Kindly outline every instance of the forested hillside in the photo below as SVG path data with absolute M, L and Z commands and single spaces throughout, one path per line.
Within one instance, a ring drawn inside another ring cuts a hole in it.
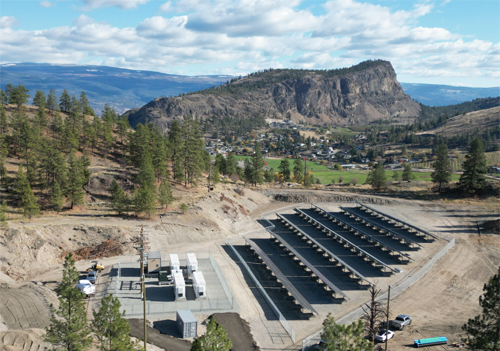
M 195 186 L 208 165 L 209 158 L 201 139 L 201 128 L 198 121 L 188 116 L 182 125 L 178 124 L 172 128 L 169 134 L 165 135 L 153 124 L 137 125 L 135 131 L 131 129 L 125 117 L 119 118 L 117 113 L 106 104 L 101 117 L 97 116 L 89 105 L 84 92 L 77 98 L 65 93 L 57 99 L 56 93 L 46 96 L 38 90 L 34 97 L 34 106 L 26 106 L 30 92 L 20 84 L 3 92 L 0 107 L 0 191 L 3 214 L 7 211 L 22 212 L 28 219 L 45 211 L 67 211 L 82 203 L 99 200 L 112 202 L 112 206 L 120 213 L 133 212 L 137 215 L 155 213 L 158 206 L 166 206 L 173 201 L 171 180 L 186 186 Z
M 458 104 L 443 106 L 434 106 L 432 107 L 421 104 L 421 116 L 423 119 L 444 117 L 444 118 L 448 118 L 460 114 L 464 114 L 470 112 L 492 108 L 500 105 L 500 97 L 491 97 L 487 98 L 480 98 Z

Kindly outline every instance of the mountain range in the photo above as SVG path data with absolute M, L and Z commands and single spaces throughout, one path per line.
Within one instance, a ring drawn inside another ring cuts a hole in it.
M 15 85 L 22 84 L 30 90 L 33 98 L 35 90 L 39 89 L 47 94 L 52 87 L 59 96 L 65 88 L 71 94 L 79 95 L 82 90 L 86 92 L 92 106 L 97 112 L 101 111 L 106 102 L 121 113 L 134 108 L 140 107 L 159 97 L 176 96 L 180 94 L 201 90 L 222 84 L 235 77 L 223 75 L 211 75 L 189 76 L 167 74 L 158 72 L 133 70 L 104 66 L 86 65 L 66 65 L 43 63 L 16 63 L 0 65 L 0 86 L 3 90 L 8 83 Z M 484 97 L 500 96 L 500 87 L 485 88 L 462 87 L 445 85 L 408 83 L 400 83 L 405 93 L 415 100 L 429 106 L 440 106 L 449 105 Z

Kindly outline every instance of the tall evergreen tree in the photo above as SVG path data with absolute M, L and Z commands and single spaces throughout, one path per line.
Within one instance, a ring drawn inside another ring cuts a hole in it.
M 51 197 L 50 201 L 53 206 L 55 211 L 58 213 L 62 210 L 63 206 L 63 194 L 59 184 L 57 181 L 54 181 L 51 188 Z
M 386 183 L 387 181 L 386 179 L 384 166 L 383 166 L 381 161 L 379 161 L 377 165 L 370 171 L 367 178 L 366 183 L 371 185 L 374 189 L 378 191 L 386 187 Z
M 147 214 L 148 218 L 156 213 L 156 197 L 153 190 L 145 182 L 135 191 L 133 203 L 134 205 L 134 209 L 137 214 L 142 213 Z
M 294 166 L 293 171 L 294 181 L 299 184 L 303 182 L 303 177 L 304 167 L 302 162 L 299 157 L 294 160 Z
M 115 179 L 113 179 L 110 191 L 111 195 L 112 207 L 117 211 L 119 215 L 121 215 L 128 210 L 130 202 L 130 201 L 128 197 Z
M 52 111 L 55 111 L 59 109 L 59 106 L 57 102 L 57 98 L 56 93 L 54 89 L 50 89 L 49 95 L 47 97 L 47 103 L 46 105 L 49 110 L 51 110 L 51 116 L 53 113 Z
M 125 317 L 125 312 L 121 313 L 120 310 L 121 305 L 118 299 L 111 294 L 101 299 L 101 305 L 98 311 L 94 311 L 93 314 L 94 318 L 92 322 L 92 329 L 99 343 L 99 349 L 102 351 L 131 351 L 135 350 L 134 343 L 129 335 L 130 331 L 130 327 L 128 321 L 122 317 Z
M 441 192 L 443 184 L 447 184 L 451 180 L 452 174 L 451 163 L 448 157 L 448 148 L 446 143 L 442 143 L 437 147 L 436 154 L 437 157 L 433 165 L 435 171 L 431 174 L 432 182 L 434 183 L 438 183 L 439 187 L 439 192 Z
M 81 109 L 83 115 L 86 116 L 90 115 L 91 116 L 95 116 L 94 110 L 93 110 L 91 106 L 90 108 L 89 101 L 85 92 L 83 90 L 80 95 L 80 99 L 79 101 Z
M 79 276 L 79 272 L 76 268 L 71 251 L 66 257 L 63 268 L 63 279 L 58 291 L 59 299 L 59 308 L 55 311 L 50 324 L 46 329 L 46 335 L 45 340 L 54 346 L 69 351 L 84 351 L 90 349 L 92 342 L 91 331 L 87 324 L 85 304 L 83 300 L 83 295 L 75 286 L 78 282 Z
M 160 186 L 158 194 L 158 201 L 161 206 L 165 208 L 173 202 L 174 200 L 171 184 L 168 180 L 166 180 L 160 184 Z
M 283 180 L 286 182 L 290 182 L 291 180 L 291 175 L 290 164 L 287 158 L 283 158 L 281 161 L 279 167 L 278 165 L 279 175 L 280 173 L 283 177 Z
M 486 157 L 484 153 L 484 147 L 480 138 L 475 138 L 472 143 L 469 151 L 465 158 L 463 165 L 464 171 L 460 178 L 459 182 L 460 186 L 468 192 L 472 194 L 484 188 L 486 181 L 485 175 L 487 170 L 486 163 Z
M 184 181 L 184 173 L 182 165 L 182 151 L 184 148 L 183 144 L 182 131 L 180 125 L 178 121 L 173 121 L 170 127 L 168 136 L 170 155 L 171 155 L 172 173 L 173 179 L 179 182 Z
M 255 142 L 254 150 L 254 154 L 252 156 L 251 166 L 252 170 L 252 174 L 251 183 L 255 186 L 258 184 L 262 184 L 263 182 L 263 178 L 261 172 L 264 165 L 264 164 L 261 152 L 260 145 L 258 142 Z
M 483 291 L 483 295 L 479 297 L 479 304 L 483 313 L 470 320 L 461 328 L 467 333 L 467 339 L 463 341 L 468 341 L 468 349 L 475 351 L 496 351 L 500 350 L 500 267 L 496 275 L 490 278 L 488 283 L 484 284 Z
M 414 179 L 414 174 L 413 174 L 411 165 L 409 163 L 405 163 L 403 172 L 401 176 L 401 179 L 404 181 L 409 182 Z
M 39 207 L 37 203 L 37 200 L 28 182 L 24 187 L 22 191 L 23 191 L 21 199 L 20 206 L 23 210 L 24 216 L 30 219 L 34 216 L 38 215 L 39 213 Z
M 71 210 L 73 207 L 75 205 L 81 204 L 83 201 L 84 192 L 82 187 L 85 183 L 85 179 L 81 163 L 77 158 L 74 152 L 71 152 L 69 159 L 69 165 L 68 176 L 66 186 L 66 195 L 68 199 L 71 203 Z
M 237 165 L 237 161 L 235 157 L 233 152 L 229 152 L 225 160 L 225 170 L 227 175 L 233 175 L 237 174 L 237 170 L 236 169 Z
M 18 85 L 17 87 L 12 88 L 10 95 L 9 102 L 11 104 L 13 104 L 18 105 L 18 109 L 20 109 L 22 105 L 24 105 L 28 102 L 28 98 L 31 96 L 28 94 L 29 90 L 27 88 L 22 85 Z
M 203 144 L 200 125 L 199 122 L 190 115 L 187 115 L 184 119 L 182 127 L 181 138 L 182 136 L 182 165 L 184 172 L 184 177 L 185 187 L 188 183 L 196 186 L 198 180 L 201 176 L 201 174 L 205 167 L 203 156 Z
M 66 112 L 70 112 L 71 110 L 71 97 L 66 89 L 65 88 L 62 94 L 61 94 L 59 106 L 61 111 Z
M 7 135 L 8 131 L 8 121 L 4 106 L 1 103 L 0 106 L 0 136 L 6 137 L 5 136 Z
M 228 174 L 226 171 L 226 160 L 224 156 L 222 154 L 218 153 L 217 154 L 215 158 L 215 162 L 214 166 L 217 167 L 218 171 L 223 174 Z

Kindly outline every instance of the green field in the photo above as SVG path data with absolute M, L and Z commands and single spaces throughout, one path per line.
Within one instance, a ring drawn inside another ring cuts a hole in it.
M 314 162 L 307 162 L 307 168 L 312 174 L 316 178 L 320 180 L 321 184 L 330 184 L 333 178 L 337 184 L 341 175 L 344 183 L 352 183 L 353 178 L 358 178 L 358 184 L 365 184 L 369 171 L 353 170 L 332 170 L 325 166 L 317 164 Z M 431 173 L 413 172 L 416 181 L 431 181 Z M 269 167 L 273 168 L 276 173 L 281 160 L 281 159 L 267 159 L 263 159 Z M 388 180 L 391 180 L 395 171 L 386 171 L 386 176 Z M 249 156 L 236 156 L 236 160 L 240 161 L 251 157 Z M 452 175 L 452 181 L 458 181 L 460 175 Z M 289 159 L 292 169 L 293 167 L 293 159 Z M 402 171 L 397 171 L 401 177 Z
M 351 183 L 353 178 L 358 178 L 358 184 L 364 184 L 368 175 L 369 171 L 349 170 L 344 170 L 340 171 L 336 170 L 330 170 L 325 172 L 317 172 L 313 171 L 311 172 L 315 178 L 318 178 L 322 184 L 330 184 L 333 178 L 337 184 L 341 175 L 344 183 Z M 413 172 L 416 181 L 431 181 L 431 173 Z M 391 180 L 394 173 L 399 173 L 401 177 L 402 171 L 386 171 L 387 180 Z M 452 175 L 452 181 L 458 181 L 460 175 Z

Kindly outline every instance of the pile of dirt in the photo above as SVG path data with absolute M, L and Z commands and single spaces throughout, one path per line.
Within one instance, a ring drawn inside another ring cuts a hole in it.
M 500 234 L 500 219 L 494 219 L 496 220 L 487 221 L 482 223 L 482 227 L 486 232 L 490 232 L 494 234 Z
M 231 350 L 246 351 L 259 351 L 260 349 L 257 345 L 251 333 L 250 327 L 246 321 L 241 318 L 239 314 L 235 313 L 215 313 L 210 317 L 215 317 L 217 323 L 223 327 L 228 333 L 228 335 L 231 340 L 233 345 Z
M 0 332 L 0 351 L 37 351 L 41 350 L 50 349 L 51 345 L 42 341 L 45 333 L 44 329 L 33 328 L 23 330 L 9 330 Z
M 172 336 L 160 333 L 160 331 L 148 325 L 146 329 L 147 335 L 147 340 L 148 344 L 151 344 L 159 347 L 167 351 L 189 351 L 191 348 L 191 342 L 184 340 L 172 337 Z M 128 320 L 130 327 L 130 336 L 143 340 L 143 319 L 130 319 Z

